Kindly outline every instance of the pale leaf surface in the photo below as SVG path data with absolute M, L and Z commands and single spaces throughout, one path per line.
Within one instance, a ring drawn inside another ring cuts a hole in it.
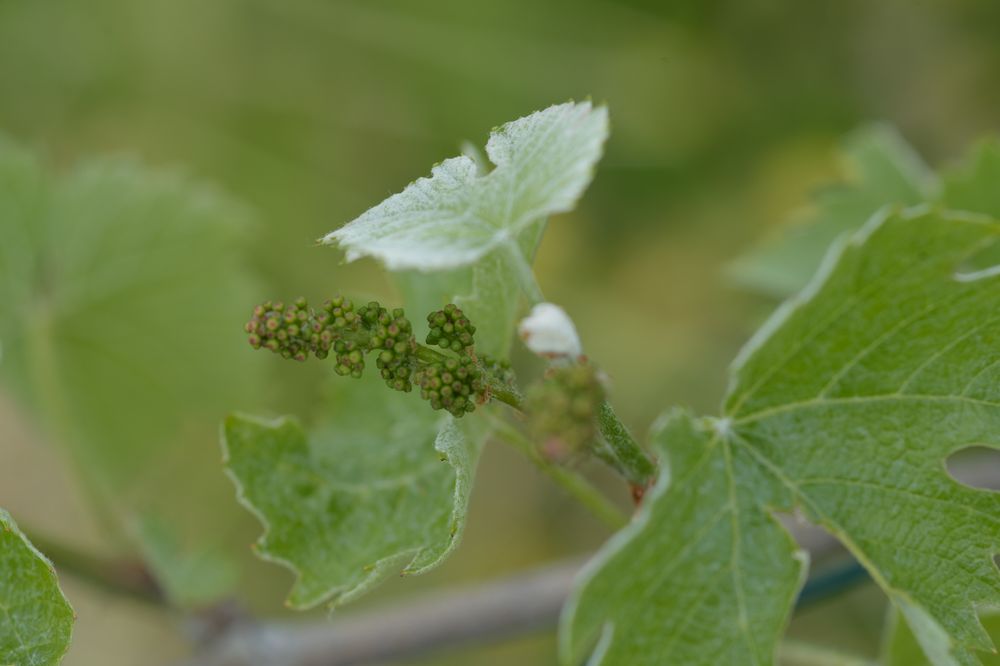
M 287 603 L 296 608 L 309 608 L 325 601 L 336 604 L 347 603 L 393 573 L 421 573 L 441 562 L 457 544 L 463 528 L 480 439 L 473 423 L 461 423 L 433 412 L 416 395 L 390 392 L 371 371 L 371 376 L 350 383 L 339 393 L 328 424 L 308 433 L 292 419 L 265 420 L 237 415 L 226 420 L 224 431 L 226 469 L 238 488 L 239 499 L 264 523 L 265 532 L 256 545 L 260 557 L 282 564 L 297 575 Z
M 350 261 L 367 255 L 382 260 L 389 269 L 441 270 L 471 264 L 495 249 L 516 244 L 521 232 L 531 224 L 556 213 L 569 211 L 589 184 L 609 129 L 606 109 L 583 102 L 556 105 L 501 126 L 492 132 L 485 150 L 495 169 L 482 176 L 477 162 L 465 155 L 445 160 L 433 168 L 430 177 L 421 178 L 323 239 L 324 243 L 341 245 Z

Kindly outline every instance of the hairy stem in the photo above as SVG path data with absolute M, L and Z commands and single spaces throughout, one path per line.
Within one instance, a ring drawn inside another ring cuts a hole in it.
M 542 471 L 610 527 L 616 530 L 628 523 L 628 517 L 586 479 L 568 468 L 553 464 L 544 458 L 533 444 L 519 431 L 501 418 L 491 415 L 491 419 L 497 436 L 521 452 Z
M 648 486 L 655 478 L 657 471 L 657 464 L 638 443 L 627 428 L 621 421 L 609 403 L 605 401 L 601 406 L 598 416 L 598 426 L 602 437 L 594 452 L 597 457 L 614 469 L 634 487 L 642 489 Z M 490 394 L 492 398 L 504 403 L 519 411 L 524 410 L 524 398 L 516 385 L 501 382 L 488 375 Z
M 519 412 L 523 411 L 523 406 L 524 398 L 518 387 L 512 383 L 507 383 L 498 379 L 488 372 L 486 376 L 490 397 L 511 407 Z
M 617 471 L 632 484 L 640 488 L 645 488 L 656 477 L 657 465 L 641 447 L 618 417 L 609 403 L 605 401 L 601 405 L 598 416 L 598 426 L 602 436 L 601 446 L 595 450 L 595 455 Z

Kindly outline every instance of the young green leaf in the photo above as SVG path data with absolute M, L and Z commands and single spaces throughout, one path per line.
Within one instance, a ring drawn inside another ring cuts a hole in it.
M 893 128 L 886 126 L 873 126 L 859 131 L 847 138 L 843 151 L 845 166 L 850 179 L 843 184 L 821 191 L 816 198 L 815 211 L 809 218 L 791 226 L 735 262 L 729 271 L 737 281 L 762 292 L 784 297 L 801 289 L 817 270 L 831 243 L 841 235 L 855 231 L 878 210 L 888 204 L 914 205 L 931 200 L 938 188 L 935 177 L 917 154 Z
M 0 369 L 0 387 L 16 395 L 28 413 L 36 416 L 46 435 L 70 455 L 99 509 L 128 523 L 148 509 L 165 516 L 183 516 L 186 509 L 203 504 L 217 486 L 208 477 L 211 445 L 219 414 L 251 399 L 260 383 L 254 380 L 260 367 L 248 362 L 237 326 L 252 300 L 253 282 L 241 266 L 239 240 L 248 220 L 246 209 L 213 190 L 168 171 L 151 171 L 128 159 L 91 160 L 64 173 L 53 173 L 30 153 L 0 139 L 0 337 L 4 345 L 4 362 Z M 184 498 L 163 491 L 175 487 L 182 460 L 185 483 Z M 217 513 L 217 525 L 231 522 L 232 514 Z M 205 483 L 198 483 L 200 469 L 206 470 Z M 178 466 L 168 472 L 167 460 Z M 207 455 L 201 468 L 198 455 Z
M 559 104 L 506 124 L 491 133 L 485 153 L 496 167 L 487 175 L 480 175 L 476 163 L 466 155 L 448 159 L 433 168 L 431 177 L 423 177 L 321 240 L 326 244 L 339 244 L 346 250 L 348 261 L 370 255 L 383 261 L 389 269 L 441 270 L 470 264 L 495 249 L 514 245 L 525 228 L 553 214 L 570 210 L 589 183 L 608 131 L 607 109 L 586 103 Z
M 291 568 L 297 578 L 287 602 L 294 608 L 309 608 L 325 601 L 341 605 L 363 593 L 391 574 L 420 573 L 438 565 L 457 544 L 462 532 L 473 474 L 481 442 L 476 423 L 460 423 L 432 412 L 414 395 L 386 391 L 374 375 L 353 383 L 340 393 L 330 423 L 309 436 L 295 421 L 285 418 L 268 421 L 246 416 L 231 416 L 224 425 L 224 446 L 227 471 L 237 486 L 239 498 L 264 523 L 265 533 L 256 544 L 259 556 Z
M 55 571 L 47 558 L 34 548 L 6 511 L 0 508 L 0 663 L 21 666 L 47 666 L 58 664 L 68 649 L 75 617 L 72 609 L 59 587 Z
M 634 665 L 660 663 L 716 664 L 742 653 L 741 663 L 771 664 L 778 633 L 787 617 L 802 572 L 793 546 L 769 513 L 798 510 L 830 531 L 855 555 L 903 613 L 935 666 L 979 664 L 973 650 L 992 648 L 975 615 L 976 607 L 1000 604 L 1000 579 L 992 559 L 1000 543 L 1000 496 L 961 485 L 946 474 L 944 460 L 956 450 L 973 444 L 1000 447 L 1000 341 L 997 337 L 1000 272 L 958 273 L 966 257 L 1000 241 L 1000 222 L 984 217 L 919 210 L 875 219 L 827 261 L 822 272 L 802 295 L 784 305 L 750 342 L 736 361 L 723 419 L 695 422 L 686 416 L 673 416 L 657 437 L 670 467 L 639 521 L 613 540 L 591 567 L 564 615 L 562 646 L 567 663 L 575 662 L 600 632 L 597 663 Z

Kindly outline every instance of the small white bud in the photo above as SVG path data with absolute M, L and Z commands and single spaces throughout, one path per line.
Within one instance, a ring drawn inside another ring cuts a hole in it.
M 582 354 L 581 344 L 573 322 L 563 309 L 553 303 L 540 303 L 534 306 L 530 314 L 520 322 L 518 329 L 520 336 L 528 348 L 537 355 L 549 357 L 565 357 L 576 358 Z

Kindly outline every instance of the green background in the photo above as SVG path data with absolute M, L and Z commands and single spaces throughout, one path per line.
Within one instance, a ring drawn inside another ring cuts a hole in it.
M 869 121 L 890 121 L 936 166 L 956 157 L 971 139 L 1000 127 L 1000 8 L 993 0 L 797 2 L 760 1 L 388 2 L 128 0 L 0 0 L 0 131 L 63 168 L 89 156 L 128 153 L 153 166 L 180 167 L 250 205 L 257 220 L 249 239 L 249 265 L 266 297 L 323 299 L 334 291 L 394 299 L 392 288 L 373 262 L 343 265 L 337 250 L 315 247 L 312 241 L 399 189 L 468 141 L 482 145 L 491 127 L 560 101 L 589 97 L 610 107 L 613 131 L 595 180 L 576 212 L 553 220 L 537 260 L 539 280 L 548 298 L 566 307 L 575 319 L 586 350 L 611 376 L 618 413 L 640 433 L 664 407 L 679 403 L 711 414 L 722 395 L 729 361 L 773 304 L 726 280 L 726 265 L 808 202 L 808 193 L 837 173 L 836 147 L 841 135 Z M 370 607 L 441 585 L 486 579 L 596 547 L 606 532 L 514 453 L 494 444 L 484 454 L 464 544 L 449 562 L 428 577 L 391 581 L 363 604 Z M 22 524 L 99 552 L 110 550 L 64 457 L 0 386 L 0 503 Z M 185 654 L 184 630 L 171 614 L 110 597 L 62 576 L 79 618 L 67 664 L 133 664 Z M 259 529 L 238 506 L 221 469 L 204 469 L 218 454 L 210 436 L 179 440 L 168 456 L 203 466 L 193 478 L 219 500 L 174 520 L 207 521 L 206 512 L 233 516 L 226 553 L 242 562 L 240 599 L 260 615 L 278 615 L 291 578 L 281 569 L 253 561 L 246 548 Z M 861 588 L 797 615 L 792 635 L 875 655 L 883 612 L 879 592 Z M 247 349 L 239 361 L 267 374 L 271 389 L 241 408 L 309 416 L 323 407 L 324 367 L 277 363 Z M 554 637 L 542 636 L 430 658 L 426 664 L 553 664 Z M 226 376 L 223 365 L 205 371 Z

